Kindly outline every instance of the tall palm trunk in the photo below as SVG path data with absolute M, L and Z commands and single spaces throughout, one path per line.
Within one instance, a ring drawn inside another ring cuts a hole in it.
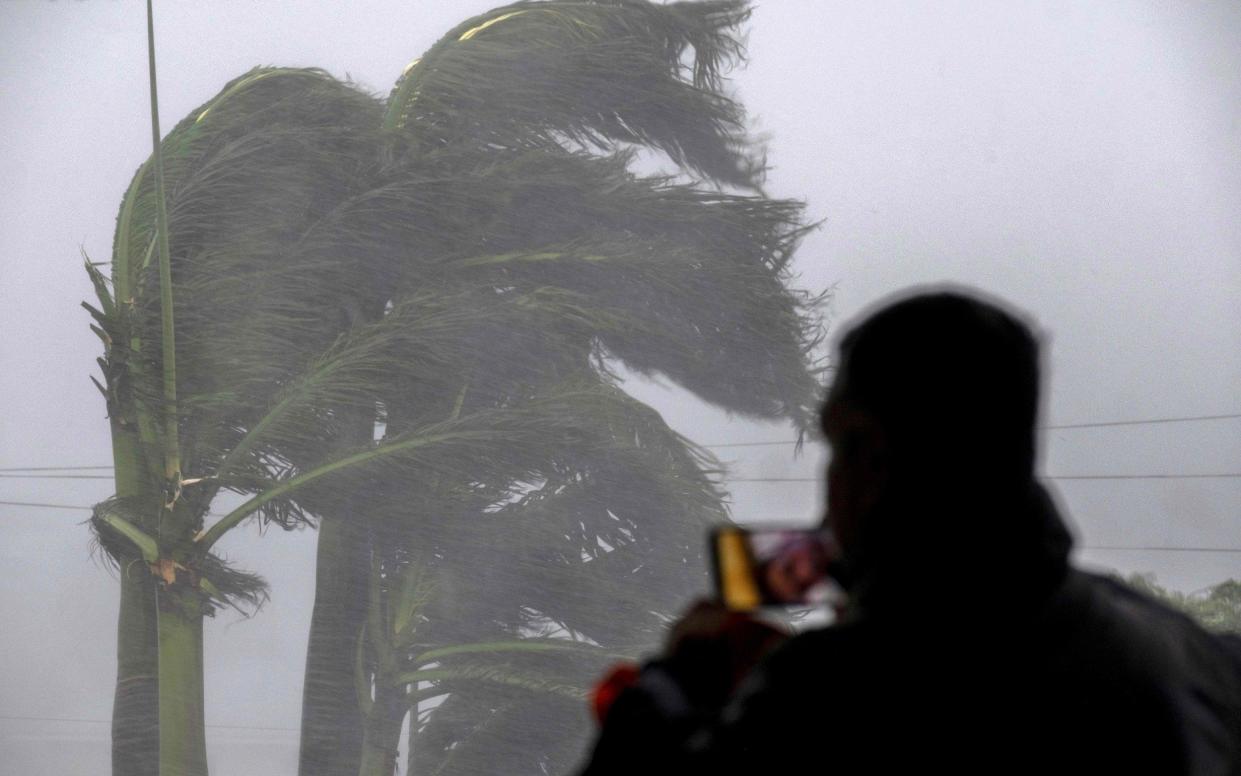
M 362 498 L 350 498 L 351 509 L 321 517 L 317 540 L 315 596 L 309 633 L 304 683 L 298 776 L 357 776 L 362 755 L 365 722 L 359 703 L 355 667 L 358 636 L 366 620 L 370 569 L 372 561 L 371 530 L 364 513 Z M 355 410 L 341 439 L 342 446 L 353 446 L 374 438 L 374 412 Z M 349 315 L 351 326 L 359 324 L 360 314 Z
M 132 569 L 121 569 L 121 595 L 117 639 L 117 673 L 112 720 L 112 776 L 154 776 L 158 773 L 159 741 L 158 660 L 156 622 L 156 593 L 154 579 L 144 566 L 137 565 Z
M 112 721 L 112 776 L 157 776 L 159 748 L 158 663 L 155 580 L 144 563 L 135 561 L 120 568 L 121 593 L 117 635 L 117 673 Z M 137 432 L 121 418 L 112 417 L 116 493 L 119 499 L 140 497 L 143 488 L 144 468 Z
M 405 717 L 409 711 L 409 702 L 403 687 L 394 688 L 377 683 L 374 702 L 366 718 L 365 734 L 360 765 L 356 773 L 360 776 L 393 776 L 396 768 L 401 731 Z
M 345 516 L 322 518 L 318 533 L 315 598 L 309 636 L 304 682 L 299 767 L 299 776 L 357 776 L 362 749 L 363 719 L 359 705 L 354 670 L 357 637 L 366 618 L 368 572 L 371 562 L 369 535 L 364 521 Z
M 207 776 L 207 768 L 204 715 L 203 656 L 203 613 L 200 601 L 193 594 L 183 595 L 174 588 L 165 588 L 158 591 L 159 717 L 160 742 L 159 749 L 159 776 Z

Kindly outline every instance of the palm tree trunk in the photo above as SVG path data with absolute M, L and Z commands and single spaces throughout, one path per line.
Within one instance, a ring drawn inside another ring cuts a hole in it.
M 158 591 L 159 735 L 159 776 L 207 776 L 207 766 L 204 717 L 203 654 L 203 615 L 201 604 L 194 595 L 179 594 L 176 590 L 162 589 Z
M 136 560 L 120 568 L 120 603 L 117 634 L 117 673 L 112 720 L 112 776 L 155 776 L 158 772 L 159 748 L 158 653 L 155 580 L 143 562 Z M 145 472 L 138 433 L 115 417 L 111 420 L 116 494 L 119 498 L 132 498 L 142 494 Z
M 367 719 L 360 766 L 357 772 L 359 776 L 393 776 L 397 765 L 401 729 L 409 706 L 404 687 L 393 688 L 384 683 L 377 682 L 375 702 Z
M 121 570 L 121 594 L 117 641 L 117 673 L 112 720 L 112 776 L 155 776 L 158 772 L 159 743 L 156 611 L 155 581 L 143 563 L 137 563 Z
M 364 499 L 356 496 L 342 513 L 321 516 L 317 540 L 315 596 L 310 627 L 303 690 L 303 701 L 298 776 L 356 776 L 362 756 L 364 720 L 359 702 L 355 667 L 358 635 L 366 621 L 372 552 L 371 528 L 361 505 Z M 355 417 L 347 422 L 340 444 L 347 446 L 371 440 L 374 435 L 374 411 L 354 409 Z M 350 311 L 349 326 L 357 325 L 362 314 Z
M 324 517 L 320 524 L 318 535 L 315 599 L 310 630 L 304 683 L 299 768 L 299 776 L 356 776 L 361 758 L 363 737 L 363 717 L 359 706 L 354 669 L 357 637 L 366 619 L 370 551 L 369 534 L 364 520 Z

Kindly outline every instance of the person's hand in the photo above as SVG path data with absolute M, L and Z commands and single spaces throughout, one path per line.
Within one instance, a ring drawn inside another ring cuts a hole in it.
M 719 708 L 723 704 L 746 675 L 771 651 L 789 638 L 789 634 L 748 614 L 731 610 L 714 601 L 700 600 L 691 606 L 672 629 L 667 640 L 661 665 L 676 678 L 694 705 L 701 707 Z
M 590 696 L 591 706 L 597 721 L 604 726 L 613 704 L 634 688 L 645 700 L 636 707 L 631 703 L 630 714 L 649 714 L 653 710 L 667 719 L 686 720 L 700 713 L 713 713 L 721 708 L 742 680 L 769 652 L 789 638 L 789 634 L 750 615 L 730 610 L 715 601 L 700 600 L 689 608 L 671 630 L 662 655 L 641 667 L 632 663 L 621 663 L 613 666 L 596 685 Z

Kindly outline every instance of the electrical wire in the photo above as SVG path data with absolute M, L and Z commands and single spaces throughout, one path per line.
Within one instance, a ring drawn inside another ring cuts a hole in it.
M 1191 552 L 1241 554 L 1241 548 L 1222 547 L 1224 548 L 1204 547 L 1141 546 L 1106 545 L 1078 545 L 1078 549 L 1108 551 L 1138 551 L 1161 552 Z M 25 502 L 0 501 L 0 505 L 42 507 L 90 511 L 90 507 L 71 505 Z
M 33 721 L 102 724 L 111 724 L 112 720 L 81 718 L 72 718 L 28 716 L 0 715 L 0 720 L 15 721 Z M 251 730 L 269 732 L 300 732 L 294 728 L 269 727 L 250 725 L 205 724 L 204 727 L 212 729 L 222 729 Z
M 1233 473 L 1170 474 L 1110 475 L 1043 475 L 1041 479 L 1058 480 L 1152 480 L 1175 479 L 1223 479 L 1241 478 L 1241 472 Z M 725 483 L 738 482 L 766 483 L 821 482 L 824 478 L 818 477 L 755 477 L 751 478 L 743 477 L 725 479 Z
M 92 507 L 77 505 L 56 504 L 36 502 L 6 501 L 0 501 L 0 505 L 9 506 L 18 506 L 48 508 L 66 509 L 71 510 L 81 510 L 90 511 Z
M 1093 545 L 1080 545 L 1078 549 L 1102 551 L 1134 551 L 1157 552 L 1181 552 L 1204 553 L 1241 554 L 1241 548 L 1184 547 L 1156 546 Z
M 59 480 L 68 479 L 114 480 L 114 475 L 65 474 L 24 474 L 0 473 L 0 478 L 17 479 L 57 479 Z
M 110 470 L 114 468 L 112 465 L 102 465 L 100 466 L 75 466 L 53 467 L 20 467 L 0 468 L 0 472 L 31 472 L 54 471 L 77 471 L 103 469 Z
M 1103 481 L 1152 480 L 1215 479 L 1234 479 L 1241 478 L 1241 472 L 1223 473 L 1157 474 L 1072 475 L 1044 475 L 1042 479 L 1061 481 Z M 723 484 L 736 483 L 817 483 L 822 481 L 822 477 L 738 477 L 725 479 Z M 89 510 L 88 506 L 14 501 L 0 501 L 0 505 Z
M 1089 422 L 1068 424 L 1055 424 L 1036 427 L 1043 431 L 1130 426 L 1241 419 L 1241 413 L 1155 418 L 1118 421 Z M 706 444 L 699 446 L 711 449 L 797 445 L 798 440 L 776 440 L 767 441 Z
M 1093 422 L 1070 424 L 1061 424 L 1042 426 L 1039 430 L 1056 430 L 1124 426 L 1161 424 L 1232 419 L 1241 418 L 1241 413 L 1192 416 L 1146 419 L 1123 421 Z
M 1116 421 L 1109 421 L 1046 425 L 1038 427 L 1039 430 L 1061 430 L 1129 426 L 1241 419 L 1241 413 L 1156 418 Z M 31 467 L 0 467 L 0 472 L 80 471 L 102 469 L 107 470 L 113 469 L 111 465 L 93 466 Z M 711 449 L 793 445 L 798 444 L 798 440 L 774 440 L 767 441 L 703 444 L 698 446 Z

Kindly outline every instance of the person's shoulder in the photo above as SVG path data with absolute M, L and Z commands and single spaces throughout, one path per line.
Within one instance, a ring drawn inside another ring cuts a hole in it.
M 1117 636 L 1131 640 L 1136 637 L 1141 641 L 1151 641 L 1171 644 L 1183 642 L 1186 637 L 1209 641 L 1215 638 L 1186 614 L 1136 589 L 1117 578 L 1079 569 L 1071 569 L 1058 602 L 1070 615 L 1093 621 L 1090 626 L 1097 628 L 1101 624 L 1109 625 L 1108 632 L 1115 632 Z
M 1133 706 L 1132 715 L 1141 714 L 1141 700 L 1149 700 L 1166 710 L 1166 728 L 1178 731 L 1180 757 L 1196 766 L 1186 772 L 1224 772 L 1222 763 L 1237 763 L 1241 754 L 1241 640 L 1208 631 L 1185 614 L 1114 578 L 1079 570 L 1072 572 L 1067 584 L 1069 606 L 1090 633 L 1091 659 L 1082 661 L 1094 677 L 1101 677 L 1121 690 L 1118 696 Z M 1163 731 L 1151 728 L 1149 735 L 1156 738 Z M 1221 767 L 1214 771 L 1207 763 Z
M 1058 602 L 1060 611 L 1052 615 L 1081 633 L 1089 651 L 1107 651 L 1112 657 L 1114 666 L 1125 667 L 1131 672 L 1147 674 L 1161 682 L 1189 673 L 1228 687 L 1235 693 L 1241 694 L 1241 663 L 1236 646 L 1223 637 L 1208 631 L 1187 615 L 1115 578 L 1074 568 L 1070 573 Z

